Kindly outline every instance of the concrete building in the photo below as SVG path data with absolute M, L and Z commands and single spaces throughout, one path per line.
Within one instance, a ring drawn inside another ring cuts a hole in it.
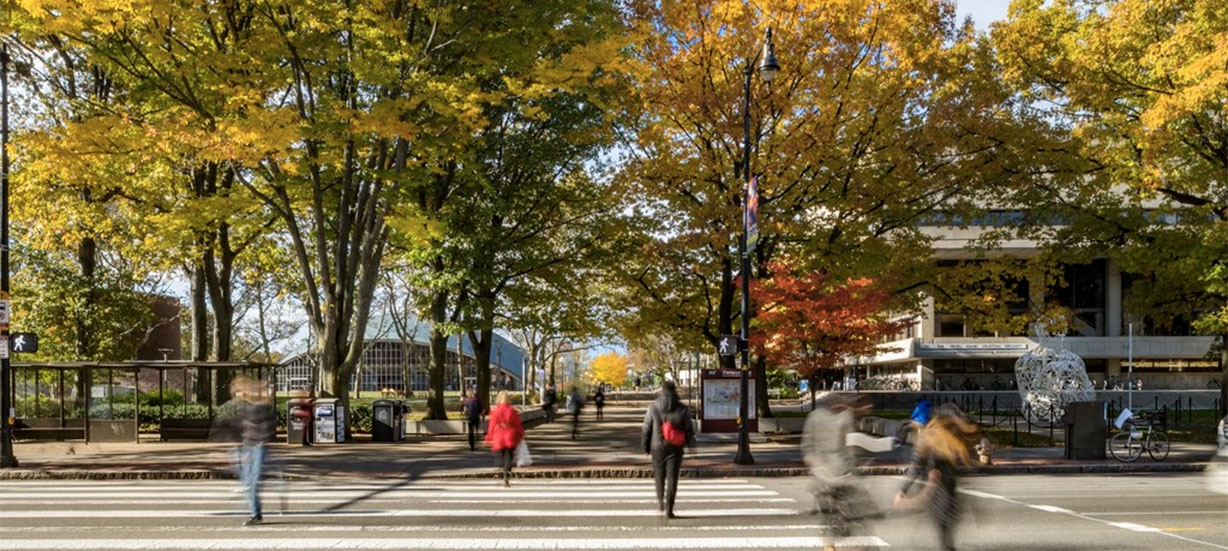
M 1112 258 L 1101 258 L 1090 262 L 1063 266 L 1063 288 L 1046 288 L 1040 277 L 1020 279 L 1015 294 L 1030 298 L 1007 307 L 1011 313 L 1024 313 L 1037 304 L 1053 301 L 1074 312 L 1075 320 L 1066 336 L 1041 339 L 1033 335 L 975 334 L 960 313 L 938 311 L 932 298 L 925 300 L 920 317 L 898 339 L 883 346 L 891 351 L 855 360 L 849 371 L 858 378 L 880 384 L 884 381 L 906 381 L 911 388 L 951 390 L 966 388 L 1011 389 L 1016 359 L 1039 346 L 1069 349 L 1084 359 L 1089 374 L 1098 387 L 1127 382 L 1131 340 L 1133 347 L 1133 372 L 1144 389 L 1216 389 L 1219 376 L 1218 354 L 1211 351 L 1216 337 L 1193 335 L 1187 323 L 1163 330 L 1149 327 L 1146 313 L 1126 311 L 1122 303 L 1132 280 Z M 923 230 L 935 238 L 934 261 L 941 263 L 975 259 L 967 246 L 983 234 L 985 227 L 927 226 Z M 1009 240 L 991 254 L 1023 258 L 1034 256 L 1041 252 L 1036 241 Z M 1130 322 L 1135 330 L 1133 340 L 1127 335 Z

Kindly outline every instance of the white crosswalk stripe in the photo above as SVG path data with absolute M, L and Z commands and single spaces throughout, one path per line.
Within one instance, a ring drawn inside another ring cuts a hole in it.
M 639 550 L 644 549 L 816 549 L 829 542 L 804 505 L 761 484 L 741 479 L 680 480 L 676 510 L 680 518 L 666 521 L 657 510 L 653 481 L 641 480 L 520 480 L 507 489 L 495 480 L 348 481 L 269 483 L 264 493 L 265 524 L 243 528 L 236 526 L 247 517 L 244 495 L 235 492 L 236 483 L 212 481 L 6 482 L 0 485 L 0 533 L 0 551 L 16 550 L 153 549 L 204 549 L 233 550 L 264 549 L 492 549 L 496 550 L 587 549 Z M 873 535 L 836 539 L 837 548 L 882 548 L 887 544 Z

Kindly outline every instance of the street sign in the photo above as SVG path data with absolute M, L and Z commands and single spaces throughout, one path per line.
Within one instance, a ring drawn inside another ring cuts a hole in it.
M 734 335 L 722 335 L 718 345 L 718 352 L 720 356 L 735 356 L 739 351 L 738 340 L 738 336 Z
M 752 177 L 748 183 L 745 204 L 744 221 L 746 236 L 746 249 L 748 254 L 755 249 L 759 236 L 758 212 L 759 212 L 757 185 L 757 177 Z
M 0 359 L 8 359 L 10 354 L 9 341 L 8 336 L 0 336 Z
M 12 352 L 19 353 L 36 353 L 38 350 L 38 335 L 34 333 L 13 333 L 10 337 Z
M 4 299 L 0 301 L 0 325 L 6 325 L 10 323 L 10 300 Z

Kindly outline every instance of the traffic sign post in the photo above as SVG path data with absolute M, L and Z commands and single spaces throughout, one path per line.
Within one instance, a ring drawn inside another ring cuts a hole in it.
M 7 301 L 10 288 L 9 243 L 9 169 L 8 144 L 9 133 L 8 114 L 8 68 L 10 60 L 7 43 L 0 42 L 0 288 L 1 298 Z M 19 466 L 13 448 L 12 389 L 11 366 L 7 357 L 8 347 L 4 342 L 4 357 L 0 359 L 0 410 L 8 414 L 0 425 L 0 468 L 11 468 Z M 0 325 L 0 336 L 8 337 L 7 320 L 8 306 L 6 301 L 5 308 L 5 325 Z

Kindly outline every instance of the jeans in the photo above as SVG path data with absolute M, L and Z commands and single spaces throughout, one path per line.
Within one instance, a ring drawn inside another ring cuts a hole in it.
M 263 443 L 255 445 L 243 445 L 240 449 L 240 465 L 239 472 L 240 482 L 248 500 L 251 517 L 261 517 L 262 513 L 259 493 L 264 461 L 266 456 L 266 447 Z

